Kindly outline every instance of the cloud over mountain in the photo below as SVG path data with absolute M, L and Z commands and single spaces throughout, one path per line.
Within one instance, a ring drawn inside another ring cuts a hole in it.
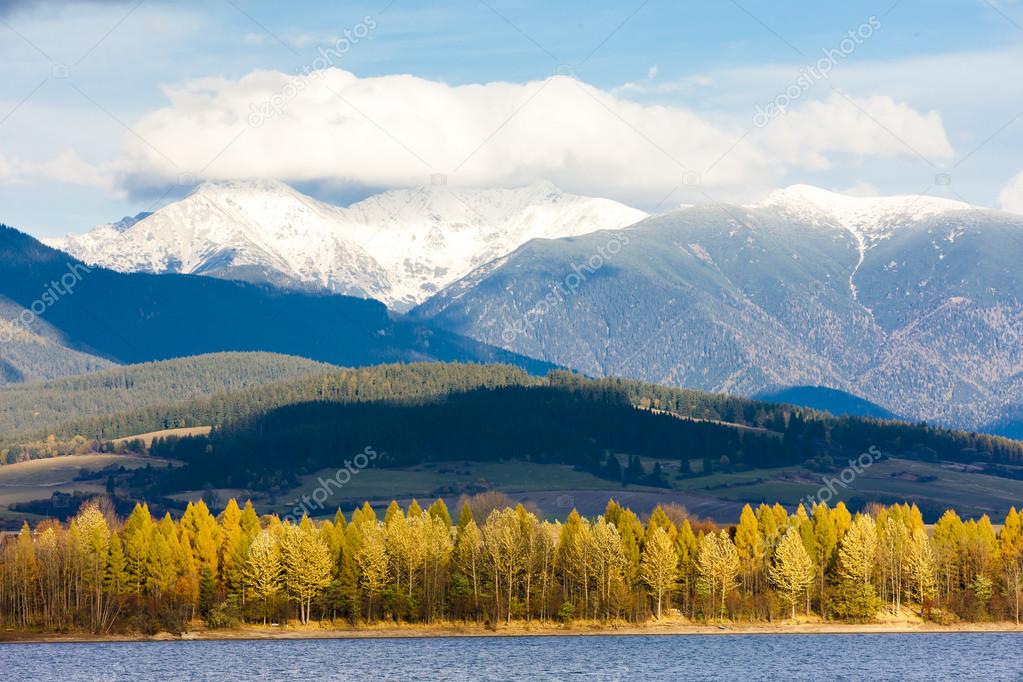
M 884 95 L 856 99 L 833 92 L 826 100 L 806 100 L 762 128 L 682 107 L 637 103 L 566 76 L 522 83 L 496 82 L 455 86 L 406 74 L 363 78 L 333 67 L 295 76 L 276 71 L 255 71 L 239 79 L 209 78 L 165 88 L 170 105 L 143 116 L 125 138 L 124 155 L 106 168 L 128 187 L 140 188 L 244 177 L 278 178 L 291 182 L 331 182 L 379 187 L 411 187 L 429 184 L 439 173 L 450 184 L 473 186 L 515 186 L 543 176 L 570 190 L 653 205 L 682 184 L 696 184 L 709 193 L 775 186 L 790 169 L 826 169 L 837 156 L 890 158 L 921 154 L 935 158 L 950 158 L 953 152 L 938 112 L 922 112 Z

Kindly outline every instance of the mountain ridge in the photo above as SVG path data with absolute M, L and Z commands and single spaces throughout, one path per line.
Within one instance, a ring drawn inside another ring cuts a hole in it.
M 141 363 L 216 352 L 239 351 L 268 351 L 342 365 L 358 365 L 405 361 L 454 360 L 516 364 L 535 372 L 546 372 L 554 366 L 489 346 L 388 311 L 384 305 L 374 300 L 283 291 L 267 286 L 188 275 L 125 274 L 97 267 L 91 268 L 13 228 L 0 225 L 0 296 L 23 308 L 37 310 L 36 316 L 60 334 L 65 347 L 120 363 Z M 73 288 L 57 296 L 50 287 L 68 273 L 70 268 L 82 273 Z
M 794 385 L 825 385 L 863 396 L 906 417 L 973 429 L 1023 399 L 1023 350 L 1009 340 L 1023 338 L 1023 280 L 1014 264 L 1023 257 L 1023 216 L 936 199 L 857 199 L 826 193 L 844 206 L 794 211 L 790 192 L 790 204 L 773 200 L 745 206 L 691 206 L 648 218 L 628 228 L 628 246 L 552 305 L 544 302 L 571 274 L 570 264 L 583 262 L 608 239 L 600 233 L 549 242 L 534 241 L 452 285 L 413 311 L 415 316 L 484 341 L 598 376 L 616 374 L 654 382 L 749 395 Z M 848 216 L 867 216 L 857 228 Z
M 479 266 L 509 252 L 531 238 L 571 236 L 636 222 L 648 214 L 612 201 L 567 194 L 545 181 L 514 189 L 475 189 L 440 186 L 383 192 L 343 208 L 311 198 L 277 180 L 242 180 L 203 183 L 186 197 L 130 224 L 103 225 L 83 235 L 48 240 L 49 244 L 91 264 L 126 272 L 196 274 L 376 299 L 399 311 L 408 309 Z

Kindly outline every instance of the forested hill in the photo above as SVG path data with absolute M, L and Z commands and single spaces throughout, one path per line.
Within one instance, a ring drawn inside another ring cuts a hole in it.
M 425 363 L 377 365 L 361 368 L 341 368 L 292 357 L 261 353 L 216 354 L 119 368 L 113 371 L 42 384 L 0 388 L 0 432 L 5 443 L 19 443 L 54 435 L 64 440 L 79 435 L 89 439 L 104 440 L 175 427 L 217 425 L 291 404 L 312 401 L 354 402 L 422 400 L 449 392 L 507 385 L 532 385 L 547 381 L 512 365 Z
M 50 431 L 65 439 L 76 435 L 102 440 L 180 426 L 217 426 L 212 436 L 158 444 L 161 454 L 195 461 L 190 448 L 212 446 L 214 470 L 200 484 L 244 478 L 252 482 L 287 479 L 310 467 L 327 466 L 354 444 L 357 452 L 368 445 L 388 449 L 391 463 L 458 457 L 470 459 L 531 457 L 595 467 L 606 451 L 680 459 L 707 459 L 710 465 L 736 469 L 817 461 L 838 464 L 873 447 L 914 459 L 1023 463 L 1023 444 L 995 437 L 963 433 L 900 422 L 835 416 L 803 408 L 612 378 L 595 380 L 561 370 L 539 378 L 511 365 L 432 363 L 394 364 L 351 369 L 330 367 L 279 356 L 244 354 L 190 359 L 116 371 L 41 385 L 41 393 L 55 400 L 57 386 L 69 392 L 67 417 L 79 416 Z M 233 366 L 253 384 L 240 390 L 224 390 L 227 380 L 206 374 Z M 166 379 L 190 377 L 193 389 L 214 394 L 170 403 L 169 398 L 186 394 L 182 386 L 169 390 Z M 100 402 L 86 411 L 90 396 L 107 384 L 118 386 L 124 401 Z M 6 462 L 39 456 L 27 448 L 14 445 L 1 454 Z M 293 377 L 269 383 L 259 383 L 274 374 Z M 20 395 L 41 397 L 25 387 Z M 21 419 L 32 401 L 22 402 Z M 188 371 L 169 373 L 167 365 Z
M 393 368 L 395 383 L 378 375 L 365 391 L 354 374 L 343 375 L 315 400 L 290 404 L 226 421 L 208 436 L 163 440 L 153 445 L 153 454 L 187 461 L 188 466 L 169 475 L 168 490 L 200 486 L 264 488 L 293 483 L 298 475 L 342 465 L 346 458 L 371 446 L 380 453 L 379 466 L 404 466 L 425 461 L 523 458 L 535 461 L 572 464 L 612 479 L 623 475 L 608 453 L 679 460 L 681 475 L 690 475 L 689 460 L 703 459 L 702 473 L 802 464 L 814 459 L 829 468 L 870 450 L 916 459 L 1023 463 L 1023 443 L 899 422 L 833 416 L 802 409 L 615 380 L 592 380 L 564 372 L 553 373 L 544 381 L 503 372 L 493 384 L 470 389 L 467 385 L 481 380 L 486 367 L 434 366 L 426 382 L 405 383 L 427 367 Z
M 47 435 L 60 432 L 60 424 L 87 417 L 108 415 L 155 405 L 187 401 L 203 396 L 244 390 L 256 386 L 281 382 L 311 375 L 340 371 L 338 367 L 301 358 L 269 353 L 242 353 L 209 354 L 166 361 L 127 366 L 40 383 L 8 385 L 0 389 L 0 442 L 10 442 L 24 435 Z

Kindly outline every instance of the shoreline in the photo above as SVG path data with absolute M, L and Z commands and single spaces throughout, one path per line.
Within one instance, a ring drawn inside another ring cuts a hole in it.
M 492 629 L 481 625 L 453 623 L 429 625 L 398 625 L 327 628 L 312 626 L 295 626 L 284 628 L 249 626 L 218 630 L 195 629 L 181 634 L 162 632 L 155 635 L 127 634 L 97 635 L 90 633 L 41 633 L 18 631 L 0 631 L 0 644 L 37 643 L 79 643 L 296 640 L 398 639 L 466 637 L 544 637 L 615 636 L 739 636 L 832 635 L 994 633 L 1023 633 L 1023 626 L 1011 622 L 971 623 L 951 625 L 908 621 L 872 623 L 729 623 L 717 625 L 680 622 L 637 624 L 578 624 L 567 627 L 559 624 L 519 623 Z

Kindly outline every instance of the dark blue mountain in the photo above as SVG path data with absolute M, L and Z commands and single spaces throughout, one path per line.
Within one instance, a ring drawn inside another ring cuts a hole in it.
M 836 389 L 819 386 L 795 386 L 778 390 L 758 393 L 755 397 L 768 402 L 790 404 L 827 412 L 837 415 L 868 417 L 883 419 L 898 419 L 896 415 L 883 407 L 850 393 Z
M 534 373 L 546 372 L 552 365 L 498 349 L 431 325 L 391 314 L 380 302 L 349 297 L 285 292 L 264 286 L 185 275 L 124 274 L 100 268 L 91 268 L 13 228 L 0 225 L 0 296 L 9 311 L 21 311 L 12 326 L 12 312 L 4 320 L 7 329 L 24 335 L 42 322 L 60 341 L 52 344 L 53 353 L 72 351 L 123 363 L 134 363 L 223 351 L 271 351 L 348 366 L 424 360 L 501 362 L 518 365 Z

